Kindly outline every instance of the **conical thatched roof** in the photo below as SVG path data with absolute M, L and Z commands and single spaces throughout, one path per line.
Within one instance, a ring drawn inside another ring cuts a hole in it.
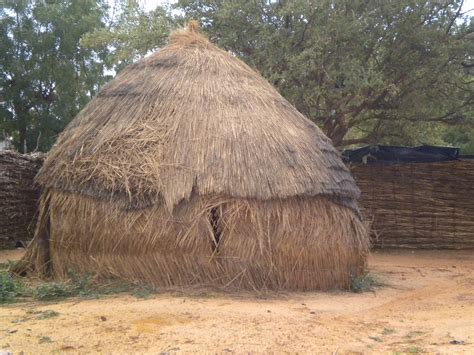
M 266 199 L 321 195 L 331 196 L 338 200 L 352 201 L 358 197 L 359 192 L 352 178 L 329 139 L 311 122 L 302 115 L 263 78 L 240 60 L 218 48 L 192 29 L 172 33 L 169 45 L 150 56 L 126 68 L 94 98 L 61 135 L 38 176 L 38 181 L 46 187 L 106 198 L 121 199 L 137 206 L 154 203 L 157 198 L 162 198 L 170 210 L 193 192 L 200 195 L 213 194 L 245 198 Z

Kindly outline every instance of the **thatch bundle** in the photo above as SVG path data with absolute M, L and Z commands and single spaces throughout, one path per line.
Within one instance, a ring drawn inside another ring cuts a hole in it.
M 43 154 L 22 154 L 12 151 L 0 151 L 0 249 L 12 248 L 19 244 L 25 243 L 32 238 L 34 230 L 35 219 L 37 208 L 37 203 L 39 196 L 39 186 L 34 183 L 34 178 L 41 166 L 44 158 Z
M 367 217 L 373 221 L 372 228 L 375 234 L 374 245 L 381 247 L 436 248 L 462 249 L 467 248 L 474 248 L 474 159 L 460 159 L 451 161 L 425 163 L 377 164 L 357 164 L 351 165 L 351 170 L 362 192 L 361 199 L 361 204 Z
M 271 85 L 241 61 L 214 46 L 192 27 L 172 34 L 169 45 L 152 55 L 126 68 L 83 110 L 60 136 L 38 176 L 38 180 L 44 189 L 41 204 L 40 220 L 34 241 L 24 261 L 26 266 L 40 273 L 61 277 L 70 269 L 82 272 L 91 271 L 103 276 L 118 276 L 134 281 L 145 281 L 155 286 L 209 284 L 241 288 L 306 289 L 348 287 L 351 278 L 363 273 L 368 247 L 368 236 L 358 214 L 356 201 L 359 192 L 348 170 L 326 136 L 283 98 Z

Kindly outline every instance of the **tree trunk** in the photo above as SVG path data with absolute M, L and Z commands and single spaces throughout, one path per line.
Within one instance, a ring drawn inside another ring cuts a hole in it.
M 39 188 L 34 182 L 34 178 L 43 163 L 44 158 L 44 154 L 24 155 L 11 151 L 0 151 L 0 249 L 12 248 L 19 244 L 24 244 L 32 238 L 37 211 L 37 203 L 39 196 Z

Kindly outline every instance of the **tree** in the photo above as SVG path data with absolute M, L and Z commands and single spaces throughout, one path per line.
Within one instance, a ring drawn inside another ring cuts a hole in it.
M 143 57 L 150 52 L 159 48 L 166 43 L 173 22 L 169 16 L 166 8 L 158 6 L 153 10 L 148 12 L 141 6 L 137 0 L 114 0 L 113 11 L 110 12 L 106 19 L 107 26 L 95 30 L 87 34 L 82 38 L 81 43 L 85 46 L 95 50 L 107 50 L 110 54 L 105 59 L 105 63 L 109 69 L 118 71 L 127 65 Z
M 55 137 L 112 75 L 108 75 L 165 44 L 170 29 L 190 18 L 199 19 L 212 40 L 233 53 L 261 72 L 278 90 L 304 114 L 318 124 L 337 146 L 359 143 L 385 143 L 404 144 L 427 143 L 453 143 L 474 146 L 474 138 L 465 132 L 474 130 L 474 91 L 472 75 L 474 44 L 473 36 L 474 22 L 462 13 L 462 0 L 435 1 L 431 0 L 254 0 L 178 0 L 176 13 L 160 6 L 149 12 L 140 7 L 138 0 L 107 0 L 113 7 L 108 9 L 105 0 L 20 0 L 7 2 L 0 11 L 0 130 L 14 137 L 14 143 L 20 150 L 48 149 Z
M 212 40 L 232 52 L 257 69 L 288 99 L 304 114 L 318 124 L 337 146 L 361 143 L 428 143 L 441 139 L 440 125 L 452 125 L 470 121 L 474 99 L 473 81 L 467 79 L 463 71 L 463 63 L 470 62 L 474 47 L 473 34 L 474 25 L 461 12 L 463 1 L 399 0 L 378 1 L 372 0 L 280 0 L 236 1 L 220 0 L 179 0 L 177 6 L 189 18 L 199 19 Z
M 80 38 L 89 31 L 103 26 L 102 18 L 107 10 L 105 2 L 92 0 L 61 0 L 29 1 L 23 0 L 6 2 L 0 10 L 0 129 L 14 138 L 14 143 L 19 150 L 47 150 L 54 143 L 55 137 L 100 88 L 107 78 L 104 74 L 104 60 L 106 53 L 93 51 L 80 45 Z

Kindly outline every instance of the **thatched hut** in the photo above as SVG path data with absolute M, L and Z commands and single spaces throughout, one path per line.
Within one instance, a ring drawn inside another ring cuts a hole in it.
M 211 285 L 252 289 L 323 289 L 348 286 L 351 278 L 363 272 L 368 251 L 368 235 L 359 215 L 356 202 L 359 192 L 348 170 L 328 138 L 290 104 L 264 79 L 241 61 L 210 43 L 191 24 L 187 30 L 178 31 L 171 35 L 169 44 L 158 52 L 126 68 L 93 99 L 60 136 L 36 179 L 43 187 L 40 216 L 35 238 L 24 261 L 28 267 L 42 274 L 61 278 L 70 269 L 80 272 L 93 272 L 105 277 L 118 277 L 159 286 L 182 285 Z

